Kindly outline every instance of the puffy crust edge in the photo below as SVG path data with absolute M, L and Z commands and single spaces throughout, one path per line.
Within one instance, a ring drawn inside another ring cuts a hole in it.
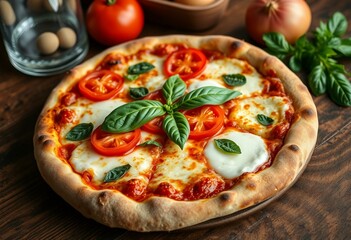
M 150 37 L 137 40 L 108 49 L 73 69 L 69 75 L 53 90 L 38 119 L 33 140 L 35 156 L 39 170 L 45 181 L 51 186 L 54 191 L 86 217 L 91 218 L 105 225 L 137 231 L 157 231 L 164 230 L 169 231 L 197 224 L 204 221 L 234 213 L 275 196 L 290 187 L 305 167 L 313 150 L 317 137 L 318 125 L 317 110 L 307 89 L 300 79 L 285 66 L 282 62 L 256 47 L 235 38 L 223 36 L 209 36 L 203 37 L 183 35 L 172 35 L 160 37 Z M 56 155 L 58 141 L 52 129 L 52 123 L 47 115 L 47 111 L 57 103 L 59 92 L 64 92 L 74 81 L 84 75 L 109 53 L 117 51 L 132 52 L 140 48 L 168 42 L 184 42 L 192 46 L 218 49 L 231 55 L 247 61 L 264 74 L 270 74 L 274 72 L 282 81 L 288 95 L 292 98 L 294 107 L 298 117 L 293 124 L 286 137 L 284 145 L 277 155 L 271 167 L 256 174 L 248 174 L 243 181 L 232 189 L 221 193 L 215 197 L 209 199 L 193 201 L 177 201 L 162 197 L 153 197 L 143 202 L 137 202 L 116 191 L 108 190 L 94 190 L 84 184 L 80 176 L 74 173 L 69 165 L 60 160 Z

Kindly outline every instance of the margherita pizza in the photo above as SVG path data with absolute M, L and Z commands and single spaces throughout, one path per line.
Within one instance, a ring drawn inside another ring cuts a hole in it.
M 130 42 L 108 49 L 73 69 L 53 91 L 39 116 L 34 137 L 34 149 L 40 173 L 49 185 L 63 198 L 85 216 L 108 226 L 138 231 L 149 231 L 172 230 L 194 225 L 208 220 L 232 214 L 276 196 L 291 185 L 305 167 L 316 143 L 318 124 L 316 108 L 307 88 L 283 63 L 256 47 L 234 38 L 222 36 L 211 36 L 203 37 L 175 35 L 171 36 L 145 38 Z

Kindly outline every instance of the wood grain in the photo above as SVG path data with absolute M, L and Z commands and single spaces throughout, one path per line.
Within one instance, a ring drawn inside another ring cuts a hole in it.
M 122 229 L 110 229 L 83 217 L 50 189 L 39 174 L 33 154 L 32 139 L 35 122 L 50 92 L 64 76 L 65 74 L 44 78 L 26 76 L 18 72 L 10 65 L 2 43 L 0 43 L 0 198 L 0 239 L 154 239 L 185 240 L 202 239 L 206 240 L 247 239 L 350 239 L 351 229 L 351 120 L 351 109 L 337 106 L 325 96 L 314 98 L 318 110 L 320 124 L 318 141 L 313 155 L 305 171 L 296 184 L 277 200 L 271 203 L 265 208 L 237 221 L 216 227 L 190 231 L 143 233 L 130 232 Z M 146 24 L 142 36 L 180 33 L 201 35 L 220 34 L 232 36 L 251 42 L 245 31 L 244 20 L 245 10 L 250 1 L 233 0 L 221 22 L 213 28 L 202 32 L 184 32 L 159 25 Z M 315 0 L 309 1 L 313 14 L 312 30 L 336 11 L 341 11 L 349 20 L 348 36 L 351 36 L 351 1 L 340 1 Z M 103 47 L 91 41 L 90 57 L 104 49 Z M 351 60 L 342 60 L 347 69 L 351 70 Z M 301 78 L 306 79 L 302 73 Z

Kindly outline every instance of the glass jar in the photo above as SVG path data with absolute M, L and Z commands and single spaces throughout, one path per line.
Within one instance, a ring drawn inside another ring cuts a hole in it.
M 0 0 L 0 28 L 4 42 L 5 47 L 10 61 L 15 68 L 26 74 L 36 76 L 46 76 L 64 72 L 70 69 L 82 61 L 88 52 L 88 40 L 84 22 L 82 9 L 79 0 Z

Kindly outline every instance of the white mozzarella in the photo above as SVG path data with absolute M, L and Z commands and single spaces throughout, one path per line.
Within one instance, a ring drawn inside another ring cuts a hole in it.
M 259 137 L 250 133 L 246 133 L 231 131 L 217 136 L 209 141 L 204 150 L 204 153 L 208 161 L 211 166 L 218 174 L 227 179 L 238 177 L 244 173 L 249 172 L 253 172 L 259 168 L 263 164 L 267 161 L 269 156 L 266 145 L 263 140 Z M 225 153 L 221 151 L 215 146 L 214 139 L 229 139 L 235 142 L 239 146 L 241 150 L 241 154 L 231 154 Z
M 63 140 L 64 140 L 66 135 L 71 129 L 73 127 L 78 124 L 83 123 L 93 123 L 94 127 L 95 128 L 102 124 L 106 116 L 110 113 L 116 108 L 126 103 L 122 101 L 117 99 L 111 99 L 113 100 L 108 100 L 99 102 L 95 102 L 88 104 L 82 104 L 78 106 L 74 105 L 67 107 L 68 109 L 73 110 L 77 117 L 78 117 L 78 121 L 73 124 L 66 124 L 60 133 Z
M 275 125 L 285 121 L 285 113 L 289 108 L 290 104 L 288 99 L 284 97 L 266 97 L 258 96 L 260 97 L 255 97 L 238 101 L 234 108 L 232 110 L 229 117 L 230 120 L 234 121 L 241 127 L 252 133 L 259 135 L 263 137 L 268 137 L 271 131 Z M 272 125 L 268 126 L 261 125 L 257 120 L 257 114 L 262 114 L 271 118 L 275 121 Z
M 132 166 L 123 178 L 123 181 L 127 181 L 131 179 L 142 179 L 146 181 L 147 179 L 146 175 L 151 171 L 153 158 L 148 149 L 143 147 L 138 147 L 131 153 L 124 156 L 117 156 L 111 157 L 103 156 L 97 153 L 93 150 L 89 141 L 85 141 L 75 148 L 72 154 L 70 161 L 76 172 L 82 173 L 87 170 L 93 171 L 93 182 L 98 183 L 102 182 L 107 172 L 108 172 L 114 168 L 120 166 L 127 164 Z M 148 134 L 144 134 L 144 138 Z
M 95 102 L 90 105 L 85 109 L 84 113 L 81 117 L 80 122 L 92 122 L 94 125 L 96 127 L 102 124 L 106 116 L 110 114 L 114 109 L 126 103 L 122 101 L 117 99 L 112 99 L 114 100 L 108 100 L 100 102 Z
M 219 77 L 225 74 L 233 73 L 241 73 L 242 71 L 242 65 L 240 61 L 235 59 L 230 59 L 224 58 L 226 59 L 221 59 L 212 61 L 207 64 L 206 68 L 203 73 L 204 75 L 209 76 L 214 76 Z
M 212 79 L 209 79 L 205 80 L 192 80 L 190 84 L 187 89 L 188 89 L 189 92 L 195 90 L 199 88 L 204 87 L 210 86 L 217 87 L 225 88 L 226 87 L 217 82 L 219 81 L 217 81 Z
M 230 59 L 224 58 L 226 59 L 215 60 L 209 63 L 208 64 L 203 74 L 206 78 L 219 80 L 219 82 L 223 82 L 222 76 L 226 74 L 243 74 L 246 78 L 247 81 L 245 85 L 234 87 L 227 86 L 227 87 L 242 93 L 241 97 L 250 95 L 254 93 L 258 93 L 264 91 L 264 80 L 258 72 L 253 68 L 246 63 L 246 62 L 235 59 Z M 246 69 L 249 68 L 249 71 Z
M 162 75 L 157 75 L 159 76 L 154 76 L 148 79 L 149 80 L 145 83 L 145 87 L 150 91 L 148 92 L 152 92 L 154 91 L 162 88 L 165 81 L 166 80 L 164 76 Z

